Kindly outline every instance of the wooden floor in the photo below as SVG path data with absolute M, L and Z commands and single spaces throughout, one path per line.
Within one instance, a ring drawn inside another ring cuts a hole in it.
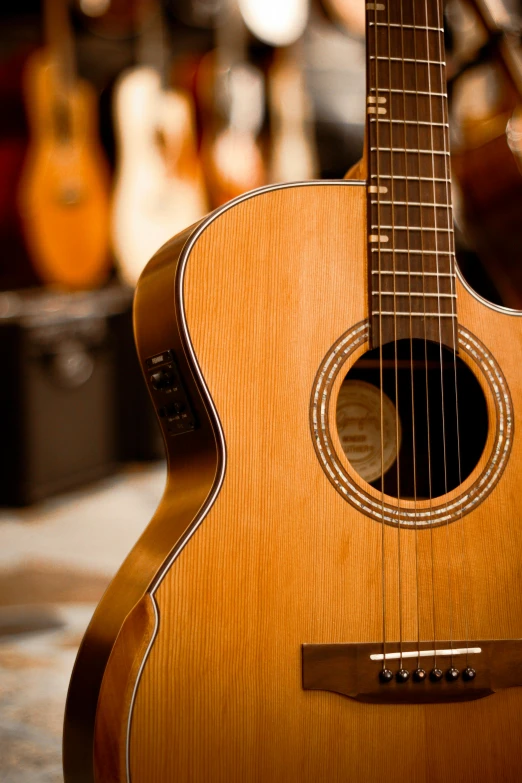
M 61 734 L 66 691 L 76 652 L 95 605 L 117 568 L 148 522 L 161 496 L 164 480 L 164 466 L 157 465 L 146 468 L 132 468 L 116 477 L 27 510 L 0 510 L 0 782 L 5 783 L 62 783 L 61 756 Z

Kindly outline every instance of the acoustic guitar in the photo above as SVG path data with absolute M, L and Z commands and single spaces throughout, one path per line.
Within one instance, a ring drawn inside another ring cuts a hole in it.
M 365 5 L 363 0 L 321 0 L 321 4 L 324 8 L 327 14 L 335 21 L 345 28 L 345 30 L 355 37 L 364 37 L 365 31 Z
M 217 207 L 249 190 L 267 184 L 267 174 L 259 136 L 264 119 L 265 103 L 264 79 L 262 72 L 248 61 L 248 32 L 236 0 L 224 0 L 216 17 L 216 48 L 204 57 L 198 70 L 197 87 L 203 130 L 201 152 L 204 173 L 212 207 Z
M 110 269 L 109 239 L 109 184 L 108 171 L 97 137 L 97 114 L 95 93 L 87 83 L 76 78 L 71 34 L 66 0 L 46 0 L 44 7 L 47 48 L 37 51 L 27 66 L 26 81 L 26 101 L 32 136 L 18 192 L 19 207 L 27 243 L 36 273 L 41 282 L 73 289 L 94 287 L 104 282 Z
M 319 168 L 317 151 L 313 134 L 312 107 L 310 98 L 307 94 L 303 69 L 303 54 L 298 44 L 275 52 L 274 61 L 269 72 L 268 81 L 271 133 L 271 141 L 269 174 L 271 182 L 280 182 L 313 179 Z
M 518 313 L 486 303 L 464 284 L 454 261 L 442 0 L 367 4 L 367 180 L 274 185 L 243 195 L 171 240 L 150 261 L 138 285 L 135 303 L 136 340 L 143 373 L 163 429 L 168 455 L 168 482 L 157 512 L 101 601 L 80 648 L 71 682 L 65 717 L 64 759 L 66 783 L 121 781 L 136 783 L 324 782 L 516 783 L 522 764 L 522 528 L 520 516 L 522 322 Z
M 511 21 L 500 1 L 473 0 L 472 6 L 476 13 L 476 24 L 489 42 L 490 61 L 465 72 L 455 85 L 454 114 L 460 125 L 460 143 L 454 148 L 453 169 L 462 194 L 462 208 L 459 215 L 466 238 L 479 257 L 503 304 L 520 309 L 522 305 L 522 234 L 520 230 L 520 213 L 522 206 L 522 71 L 520 36 L 510 28 Z
M 196 147 L 194 109 L 188 92 L 172 88 L 169 83 L 170 64 L 160 6 L 141 36 L 140 65 L 126 70 L 118 79 L 114 99 L 114 117 L 118 140 L 118 163 L 113 201 L 112 224 L 113 243 L 120 273 L 124 280 L 134 286 L 151 255 L 176 232 L 200 219 L 208 209 L 206 192 Z

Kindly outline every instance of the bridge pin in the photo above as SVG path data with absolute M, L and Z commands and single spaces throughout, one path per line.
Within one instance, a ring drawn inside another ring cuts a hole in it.
M 407 682 L 410 676 L 409 670 L 402 668 L 397 672 L 396 676 L 397 682 L 402 683 L 403 683 Z
M 433 682 L 439 682 L 443 679 L 443 674 L 442 670 L 438 668 L 435 668 L 431 670 L 430 675 L 430 680 Z
M 386 669 L 381 669 L 379 676 L 381 683 L 386 684 L 392 681 L 393 679 L 393 673 L 391 670 L 384 668 Z
M 469 681 L 473 680 L 476 676 L 476 670 L 469 666 L 463 670 L 462 676 L 465 681 Z
M 414 672 L 413 674 L 413 678 L 415 682 L 420 683 L 420 682 L 424 682 L 426 678 L 426 672 L 425 670 L 421 668 L 417 668 Z
M 460 673 L 458 669 L 454 667 L 452 667 L 446 671 L 446 679 L 450 682 L 455 682 L 458 678 Z

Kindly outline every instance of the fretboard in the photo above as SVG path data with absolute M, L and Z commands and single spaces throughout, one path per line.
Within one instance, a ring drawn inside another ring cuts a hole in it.
M 450 171 L 450 159 L 442 5 L 441 0 L 388 0 L 382 3 L 367 3 L 367 129 L 369 180 L 368 213 L 368 240 L 370 309 L 372 316 L 372 342 L 374 346 L 403 338 L 428 338 L 452 347 L 455 343 L 456 315 L 454 248 Z

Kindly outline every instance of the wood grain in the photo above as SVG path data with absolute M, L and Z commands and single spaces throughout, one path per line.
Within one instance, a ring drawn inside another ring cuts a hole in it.
M 95 753 L 94 762 L 95 777 L 110 783 L 116 783 L 123 779 L 126 765 L 125 757 L 128 715 L 134 686 L 140 666 L 155 628 L 155 614 L 150 596 L 144 596 L 127 617 L 113 646 L 98 700 L 97 718 L 95 729 L 94 749 Z
M 417 532 L 384 527 L 354 510 L 331 486 L 315 454 L 308 422 L 311 390 L 317 369 L 332 344 L 353 324 L 369 316 L 366 284 L 365 188 L 340 183 L 278 190 L 252 197 L 222 214 L 202 233 L 189 255 L 184 288 L 188 330 L 226 436 L 228 465 L 223 487 L 208 515 L 169 570 L 154 595 L 160 613 L 159 629 L 138 688 L 131 729 L 131 778 L 133 783 L 261 781 L 330 781 L 453 783 L 518 781 L 522 754 L 522 691 L 515 687 L 474 703 L 427 705 L 364 705 L 334 694 L 303 691 L 301 683 L 301 645 L 380 641 L 382 637 L 382 540 L 383 536 L 387 640 L 449 638 L 501 639 L 522 637 L 522 587 L 519 476 L 522 448 L 518 434 L 522 397 L 518 356 L 522 348 L 522 321 L 484 306 L 459 284 L 459 323 L 469 329 L 492 351 L 507 380 L 515 409 L 515 438 L 510 460 L 497 487 L 474 512 L 446 527 Z M 419 627 L 417 623 L 417 583 L 419 587 Z

